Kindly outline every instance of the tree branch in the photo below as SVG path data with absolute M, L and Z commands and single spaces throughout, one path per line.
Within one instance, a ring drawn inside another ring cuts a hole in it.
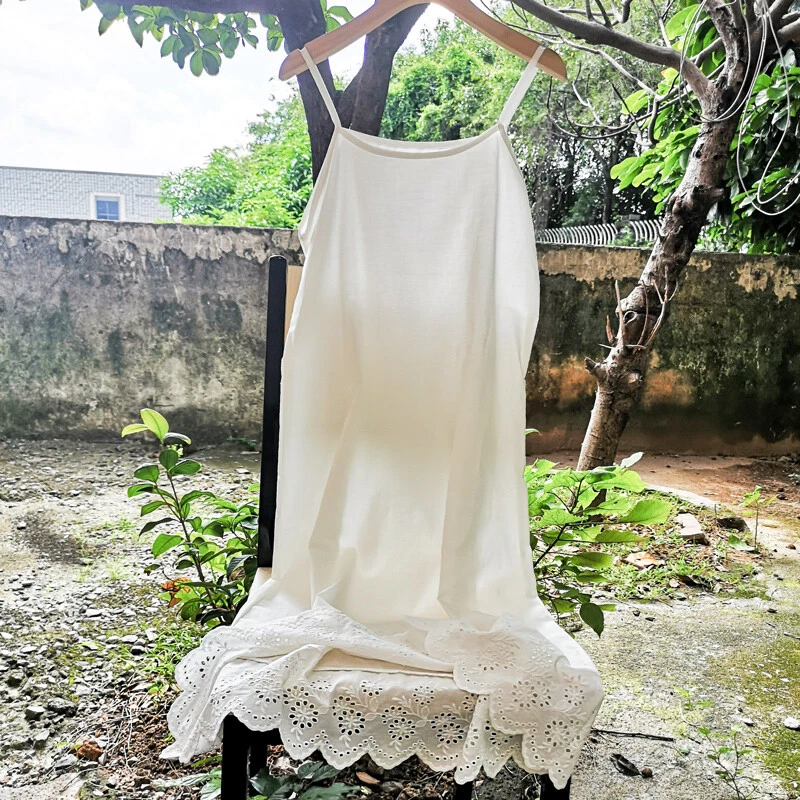
M 710 83 L 696 65 L 687 60 L 681 61 L 681 53 L 671 48 L 647 43 L 612 28 L 608 28 L 600 23 L 574 18 L 558 10 L 545 5 L 537 0 L 513 0 L 513 2 L 537 18 L 558 28 L 566 31 L 590 44 L 611 46 L 641 60 L 680 70 L 695 93 L 702 102 L 709 92 Z
M 179 3 L 170 3 L 169 7 L 191 12 L 226 14 L 247 12 L 254 13 L 264 13 L 279 14 L 285 5 L 285 0 L 179 0 Z
M 781 44 L 800 43 L 800 20 L 796 20 L 778 30 L 778 38 Z
M 413 26 L 428 7 L 427 4 L 409 8 L 389 20 L 366 37 L 363 65 L 342 93 L 337 106 L 344 125 L 370 134 L 379 129 L 385 105 L 394 56 L 407 37 Z
M 793 0 L 775 0 L 769 7 L 769 13 L 774 25 L 775 24 L 779 23 L 782 18 L 789 10 L 793 4 Z

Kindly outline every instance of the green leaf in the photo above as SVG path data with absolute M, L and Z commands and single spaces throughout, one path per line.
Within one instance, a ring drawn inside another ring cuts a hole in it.
M 145 516 L 162 507 L 166 505 L 165 501 L 161 500 L 155 500 L 142 505 L 140 512 L 140 516 Z
M 202 52 L 203 67 L 209 75 L 218 75 L 221 63 L 221 56 L 216 52 L 205 48 Z
M 121 438 L 135 433 L 142 432 L 149 430 L 147 426 L 141 423 L 134 423 L 124 427 L 121 433 Z
M 643 499 L 638 502 L 625 516 L 619 519 L 619 523 L 627 523 L 645 525 L 655 525 L 664 523 L 668 519 L 672 509 L 672 505 L 668 501 L 657 499 Z
M 623 543 L 629 543 L 643 540 L 642 537 L 631 531 L 607 530 L 599 533 L 595 536 L 594 541 L 600 543 L 612 544 Z
M 169 426 L 167 420 L 158 412 L 152 409 L 147 408 L 141 410 L 140 414 L 144 423 L 150 431 L 154 433 L 161 442 L 169 431 Z
M 179 41 L 178 37 L 174 35 L 169 35 L 162 43 L 160 51 L 161 57 L 165 57 L 173 52 L 174 48 Z
M 264 768 L 251 780 L 251 784 L 256 791 L 267 798 L 271 798 L 274 793 L 280 788 L 284 781 L 280 778 L 269 774 L 268 770 Z
M 353 16 L 347 8 L 343 6 L 338 5 L 336 6 L 331 6 L 327 9 L 329 14 L 337 17 L 346 22 L 352 21 Z
M 668 37 L 673 40 L 686 33 L 688 26 L 691 22 L 699 6 L 696 4 L 692 4 L 680 10 L 667 21 L 665 25 L 665 31 Z
M 166 523 L 170 523 L 174 521 L 172 517 L 164 518 L 159 520 L 147 522 L 141 529 L 139 532 L 139 537 L 151 531 L 158 526 Z
M 153 484 L 157 482 L 160 474 L 158 466 L 154 464 L 149 464 L 138 468 L 134 473 L 135 477 L 143 481 L 147 481 Z
M 734 534 L 730 534 L 727 540 L 728 545 L 734 549 L 746 552 L 751 552 L 755 550 L 755 548 L 751 546 L 739 537 Z
M 203 71 L 203 54 L 201 50 L 196 50 L 192 55 L 190 61 L 190 69 L 193 75 L 199 77 Z
M 158 535 L 153 543 L 151 550 L 154 557 L 158 557 L 169 551 L 183 542 L 182 536 L 163 533 Z
M 159 461 L 166 470 L 171 470 L 179 460 L 179 455 L 177 451 L 173 449 L 164 449 L 159 456 Z
M 590 567 L 596 569 L 607 569 L 613 566 L 614 557 L 608 553 L 590 552 L 580 552 L 569 557 L 569 561 L 577 566 Z
M 621 470 L 609 475 L 605 475 L 599 474 L 590 476 L 589 480 L 593 488 L 597 490 L 604 489 L 616 489 L 630 491 L 638 494 L 647 488 L 638 474 L 632 470 Z
M 154 487 L 152 483 L 147 483 L 143 484 L 137 484 L 130 486 L 127 490 L 127 496 L 130 498 L 137 496 L 141 494 L 152 493 L 154 492 Z
M 600 607 L 590 602 L 581 604 L 579 612 L 581 619 L 594 630 L 599 637 L 604 629 L 604 612 Z
M 103 35 L 110 28 L 114 21 L 103 16 L 100 20 L 98 26 L 98 31 L 99 35 Z
M 97 6 L 104 18 L 112 21 L 117 19 L 120 15 L 122 11 L 122 7 L 120 4 L 111 2 L 101 2 L 96 3 Z
M 202 467 L 198 462 L 188 459 L 186 459 L 176 464 L 172 471 L 172 475 L 193 475 L 199 472 Z

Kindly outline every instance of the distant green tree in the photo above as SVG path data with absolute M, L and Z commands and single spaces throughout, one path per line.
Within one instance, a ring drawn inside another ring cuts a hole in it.
M 800 46 L 775 55 L 754 81 L 752 92 L 742 115 L 742 125 L 732 140 L 724 178 L 728 189 L 715 206 L 699 242 L 704 248 L 759 253 L 778 253 L 795 250 L 800 246 L 800 71 Z M 643 186 L 655 203 L 659 214 L 683 178 L 700 129 L 697 123 L 700 115 L 697 102 L 687 99 L 684 103 L 667 105 L 655 117 L 653 128 L 654 143 L 619 163 L 612 171 L 620 189 Z M 648 101 L 646 93 L 638 90 L 625 100 L 628 113 L 637 114 Z M 685 36 L 692 14 L 684 14 L 671 30 L 677 36 Z M 665 70 L 659 91 L 665 95 L 677 76 L 676 70 Z M 689 53 L 703 44 L 700 40 L 690 46 Z M 688 11 L 695 11 L 697 6 L 687 6 Z
M 205 166 L 189 168 L 169 175 L 163 180 L 161 189 L 162 201 L 171 208 L 174 216 L 187 223 L 265 227 L 297 227 L 312 188 L 311 150 L 305 119 L 299 96 L 295 93 L 290 98 L 279 103 L 275 111 L 262 114 L 260 120 L 249 126 L 250 140 L 242 149 L 221 148 L 212 152 Z
M 419 49 L 399 52 L 395 59 L 381 130 L 382 135 L 395 139 L 422 140 L 450 140 L 476 135 L 495 123 L 520 73 L 520 60 L 468 26 L 458 21 L 454 24 L 440 23 L 432 30 L 423 31 Z M 594 140 L 582 138 L 557 129 L 548 113 L 548 83 L 535 81 L 513 119 L 510 134 L 535 210 L 537 227 L 610 222 L 627 213 L 652 214 L 653 202 L 634 190 L 614 195 L 610 169 L 621 158 L 634 152 L 635 135 L 627 130 L 617 136 Z M 601 77 L 587 73 L 605 69 L 577 53 L 575 68 L 587 71 L 584 81 L 594 106 L 608 105 Z M 568 104 L 573 110 L 578 100 L 566 94 Z

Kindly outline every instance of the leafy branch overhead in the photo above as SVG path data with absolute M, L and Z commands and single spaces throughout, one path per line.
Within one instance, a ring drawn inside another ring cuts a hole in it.
M 188 59 L 190 70 L 197 76 L 205 72 L 212 76 L 218 74 L 223 58 L 232 58 L 240 47 L 258 47 L 262 37 L 269 51 L 277 51 L 285 40 L 277 15 L 270 13 L 251 13 L 244 11 L 217 13 L 160 6 L 123 4 L 89 0 L 80 0 L 82 11 L 95 4 L 101 14 L 98 29 L 101 36 L 118 20 L 126 21 L 132 35 L 139 46 L 143 46 L 145 35 L 150 35 L 161 44 L 161 57 L 170 56 L 179 67 L 183 69 Z M 332 30 L 353 17 L 345 6 L 338 5 L 330 7 L 322 0 L 322 8 L 327 30 Z

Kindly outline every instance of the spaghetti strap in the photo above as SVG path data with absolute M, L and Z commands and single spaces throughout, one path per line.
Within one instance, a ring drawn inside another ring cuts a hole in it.
M 340 129 L 341 125 L 339 116 L 332 98 L 326 86 L 319 70 L 305 47 L 303 47 L 300 52 L 316 84 L 335 127 Z
M 542 55 L 548 48 L 544 45 L 540 44 L 528 63 L 511 93 L 506 102 L 499 118 L 499 123 L 503 128 L 507 128 L 510 123 L 513 116 L 519 106 L 529 87 L 538 68 L 538 63 Z

